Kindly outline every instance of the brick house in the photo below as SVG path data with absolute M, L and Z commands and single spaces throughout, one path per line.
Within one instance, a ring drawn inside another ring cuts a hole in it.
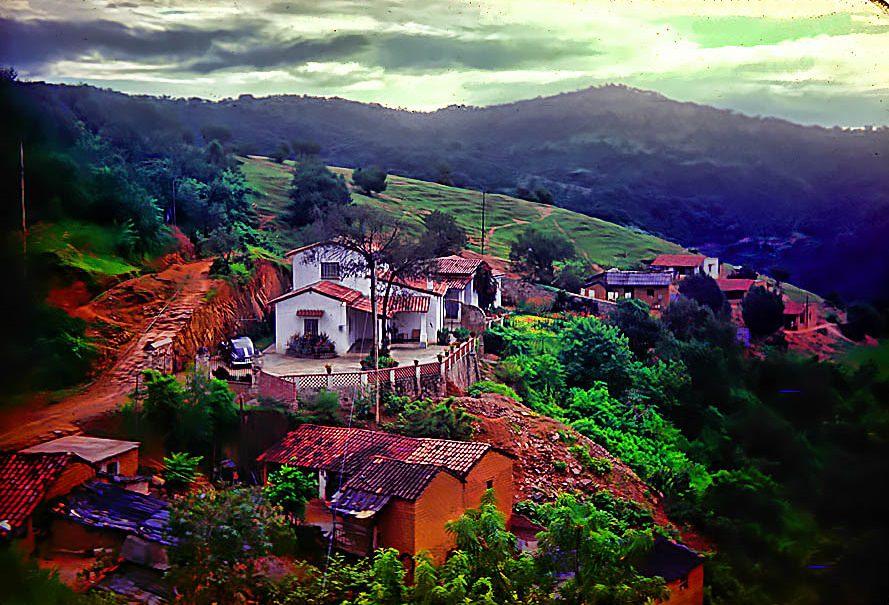
M 670 592 L 668 598 L 657 602 L 666 605 L 703 605 L 703 584 L 704 580 L 703 557 L 683 544 L 661 537 L 657 537 L 651 550 L 638 568 L 640 574 L 647 577 L 659 576 L 664 579 Z
M 71 490 L 95 477 L 96 473 L 94 468 L 66 452 L 53 453 L 24 454 L 19 452 L 0 454 L 0 541 L 18 540 L 25 553 L 33 551 L 35 544 L 35 517 L 38 517 L 36 525 L 42 527 L 42 509 L 50 501 L 68 494 Z
M 665 308 L 670 304 L 670 286 L 672 282 L 671 274 L 663 272 L 624 271 L 616 269 L 610 269 L 588 279 L 581 289 L 581 295 L 598 300 L 613 302 L 626 298 L 633 298 L 641 300 L 648 304 L 650 308 L 657 310 Z
M 302 425 L 260 456 L 264 480 L 277 466 L 286 465 L 317 473 L 320 496 L 307 505 L 306 523 L 320 526 L 324 532 L 333 530 L 337 548 L 363 556 L 380 547 L 394 547 L 406 558 L 424 550 L 429 552 L 434 561 L 441 564 L 454 546 L 454 540 L 445 530 L 444 523 L 458 518 L 468 509 L 477 507 L 486 489 L 493 489 L 499 509 L 509 518 L 513 497 L 512 458 L 484 443 L 407 437 L 369 430 L 311 425 Z
M 719 279 L 719 263 L 718 258 L 695 254 L 663 254 L 656 257 L 650 266 L 653 270 L 670 272 L 675 282 L 689 275 L 703 274 L 715 279 Z
M 22 450 L 21 453 L 26 455 L 39 454 L 66 453 L 91 466 L 99 477 L 125 486 L 129 489 L 146 493 L 148 486 L 147 478 L 138 476 L 139 458 L 139 442 L 76 435 L 64 437 L 50 441 Z
M 793 331 L 816 325 L 818 320 L 818 305 L 808 301 L 804 303 L 793 301 L 783 296 L 784 308 L 783 314 L 784 322 L 784 329 Z
M 716 280 L 719 287 L 731 305 L 741 301 L 753 285 L 757 284 L 757 280 L 740 278 L 721 278 Z

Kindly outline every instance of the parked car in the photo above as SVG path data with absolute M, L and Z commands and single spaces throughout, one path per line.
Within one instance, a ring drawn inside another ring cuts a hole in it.
M 220 357 L 233 368 L 246 367 L 252 367 L 256 352 L 252 340 L 248 337 L 243 336 L 230 339 L 220 344 Z

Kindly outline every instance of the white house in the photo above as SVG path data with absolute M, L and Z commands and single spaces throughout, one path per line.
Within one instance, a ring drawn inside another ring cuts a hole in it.
M 271 301 L 275 305 L 276 350 L 284 353 L 291 338 L 296 335 L 325 333 L 334 344 L 337 354 L 368 349 L 373 330 L 370 300 L 370 279 L 360 255 L 346 250 L 336 244 L 317 243 L 291 251 L 287 256 L 291 259 L 293 287 L 291 291 Z M 452 256 L 438 259 L 430 276 L 398 280 L 392 283 L 386 313 L 393 340 L 428 344 L 435 341 L 439 329 L 460 322 L 462 304 L 478 306 L 479 299 L 473 280 L 483 261 Z M 383 294 L 387 285 L 385 269 L 379 274 L 376 318 L 382 335 Z M 500 305 L 500 287 L 497 279 L 496 305 Z
M 661 254 L 651 264 L 652 269 L 671 272 L 675 280 L 681 279 L 685 276 L 703 274 L 715 279 L 719 279 L 719 263 L 718 258 L 695 254 Z

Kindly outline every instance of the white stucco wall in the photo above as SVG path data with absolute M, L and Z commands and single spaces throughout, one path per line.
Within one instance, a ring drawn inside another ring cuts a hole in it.
M 712 257 L 707 257 L 704 261 L 702 269 L 703 273 L 714 279 L 719 279 L 719 263 L 718 258 Z
M 309 291 L 279 302 L 275 306 L 275 312 L 276 352 L 285 353 L 288 341 L 293 334 L 302 334 L 304 330 L 304 318 L 296 315 L 298 309 L 320 309 L 324 311 L 324 315 L 319 318 L 319 331 L 327 334 L 335 345 L 337 354 L 344 354 L 350 346 L 345 304 L 324 295 Z
M 317 247 L 294 254 L 291 259 L 292 265 L 292 289 L 296 290 L 321 280 L 321 262 L 342 262 L 344 255 L 348 255 L 349 263 L 359 263 L 360 256 L 355 253 L 345 251 L 337 247 Z M 368 294 L 370 289 L 370 281 L 366 274 L 358 275 L 343 276 L 339 279 L 333 279 L 329 280 L 355 290 Z

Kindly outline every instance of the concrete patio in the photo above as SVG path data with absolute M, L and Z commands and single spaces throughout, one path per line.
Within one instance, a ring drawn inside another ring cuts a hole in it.
M 326 373 L 325 365 L 330 364 L 333 372 L 354 372 L 361 371 L 360 362 L 366 355 L 361 353 L 349 353 L 330 359 L 313 359 L 299 358 L 276 352 L 274 344 L 263 352 L 263 370 L 272 374 L 282 375 L 305 374 L 322 374 Z M 448 348 L 440 345 L 431 345 L 422 349 L 418 344 L 410 343 L 400 343 L 391 345 L 391 355 L 402 366 L 413 366 L 414 360 L 418 360 L 421 364 L 436 361 L 438 354 L 443 352 Z

